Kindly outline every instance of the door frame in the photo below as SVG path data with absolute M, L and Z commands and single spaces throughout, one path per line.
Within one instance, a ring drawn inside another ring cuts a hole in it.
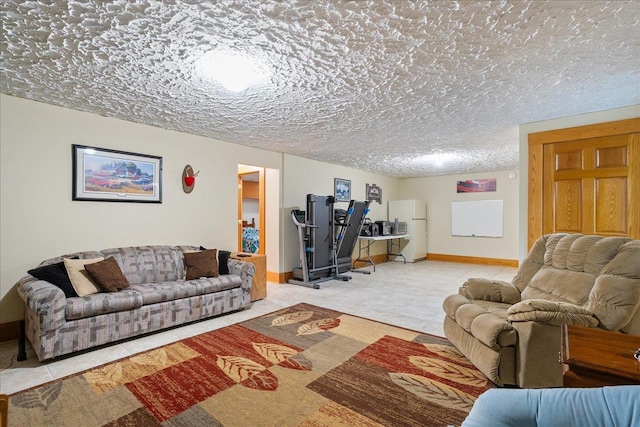
M 542 236 L 543 230 L 544 206 L 543 202 L 544 180 L 544 145 L 559 142 L 635 133 L 640 132 L 640 118 L 631 119 L 574 127 L 528 134 L 528 216 L 527 251 L 531 248 L 538 237 Z M 631 206 L 629 231 L 632 238 L 640 237 L 640 209 L 635 201 L 635 205 Z M 629 165 L 629 172 L 631 176 L 640 175 L 640 150 L 635 150 L 630 154 Z M 640 186 L 631 185 L 629 189 L 629 201 L 640 200 Z M 636 142 L 632 147 L 637 146 Z
M 238 232 L 238 252 L 242 252 L 242 231 L 243 209 L 243 175 L 258 173 L 258 192 L 259 230 L 259 245 L 258 254 L 266 254 L 265 250 L 266 246 L 265 219 L 265 168 L 263 167 L 251 166 L 243 164 L 238 164 L 238 222 L 237 226 Z

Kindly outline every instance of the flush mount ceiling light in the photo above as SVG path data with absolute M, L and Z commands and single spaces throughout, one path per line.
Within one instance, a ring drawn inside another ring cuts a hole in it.
M 212 50 L 204 54 L 195 64 L 198 75 L 207 80 L 211 80 L 220 84 L 228 90 L 234 92 L 241 92 L 250 87 L 262 84 L 269 80 L 270 74 L 269 70 L 264 66 L 258 63 L 254 58 L 238 52 L 229 50 Z
M 415 159 L 415 162 L 422 164 L 427 164 L 435 166 L 440 167 L 447 163 L 457 160 L 459 157 L 458 155 L 451 153 L 437 153 L 433 154 L 425 155 L 419 157 Z

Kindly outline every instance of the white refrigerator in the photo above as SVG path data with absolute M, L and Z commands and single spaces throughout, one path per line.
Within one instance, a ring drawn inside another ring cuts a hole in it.
M 425 200 L 410 200 L 388 201 L 388 220 L 393 223 L 397 217 L 399 222 L 407 222 L 407 229 L 408 239 L 400 239 L 400 252 L 405 257 L 407 262 L 413 262 L 425 259 L 427 250 L 427 208 Z M 389 260 L 399 261 L 403 261 L 402 257 L 398 256 L 390 256 Z M 397 245 L 392 252 L 397 253 Z

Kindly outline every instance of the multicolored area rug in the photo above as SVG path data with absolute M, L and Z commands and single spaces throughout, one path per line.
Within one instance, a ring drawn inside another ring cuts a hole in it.
M 118 361 L 10 396 L 9 426 L 300 426 L 309 427 L 332 426 L 436 426 L 459 425 L 469 412 L 477 396 L 493 385 L 445 339 L 408 330 L 306 304 L 300 304 L 277 312 L 207 333 Z

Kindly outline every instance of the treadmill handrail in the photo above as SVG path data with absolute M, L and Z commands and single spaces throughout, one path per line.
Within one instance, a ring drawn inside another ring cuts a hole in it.
M 295 225 L 299 227 L 310 228 L 318 228 L 318 226 L 317 225 L 307 224 L 306 222 L 304 223 L 299 222 L 296 218 L 295 213 L 295 211 L 292 211 L 291 214 L 292 219 Z

